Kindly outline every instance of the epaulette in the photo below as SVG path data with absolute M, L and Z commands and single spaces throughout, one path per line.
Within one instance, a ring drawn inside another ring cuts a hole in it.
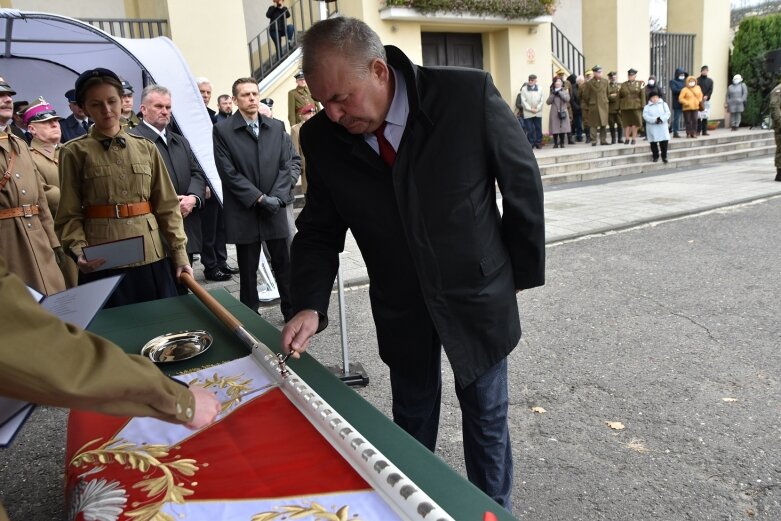
M 139 139 L 149 141 L 151 142 L 152 141 L 145 137 L 144 136 L 135 134 L 136 133 L 125 132 L 127 135 L 136 139 Z

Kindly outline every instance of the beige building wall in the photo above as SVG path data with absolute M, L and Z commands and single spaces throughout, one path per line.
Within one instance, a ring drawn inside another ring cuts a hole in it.
M 729 82 L 728 71 L 729 47 L 731 42 L 730 27 L 730 0 L 668 0 L 667 24 L 669 33 L 695 33 L 694 60 L 695 70 L 690 73 L 697 76 L 702 65 L 709 65 L 709 76 L 714 80 L 714 89 L 711 106 L 710 119 L 725 119 L 724 103 Z
M 625 81 L 627 77 L 627 69 L 632 68 L 638 70 L 638 79 L 645 80 L 650 73 L 650 0 L 583 0 L 583 52 L 585 56 L 587 70 L 597 64 L 603 67 L 605 73 L 612 70 L 618 72 L 618 81 Z
M 247 43 L 245 39 L 245 30 L 243 4 L 241 0 L 223 0 L 217 10 L 212 0 L 167 0 L 171 38 L 185 58 L 194 77 L 205 76 L 213 83 L 213 94 L 210 107 L 216 110 L 217 104 L 217 96 L 222 93 L 229 93 L 234 79 L 250 75 Z M 194 16 L 193 13 L 201 13 L 205 16 Z
M 47 12 L 75 18 L 125 18 L 125 0 L 103 0 L 99 1 L 89 0 L 4 0 L 0 3 L 0 7 L 17 9 L 24 11 Z
M 584 28 L 583 17 L 583 0 L 559 0 L 552 21 L 577 49 L 583 51 L 583 32 Z

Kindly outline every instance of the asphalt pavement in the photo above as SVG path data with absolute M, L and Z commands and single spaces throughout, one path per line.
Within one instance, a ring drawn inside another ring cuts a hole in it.
M 781 183 L 773 183 L 767 157 L 746 168 L 762 170 L 744 183 L 763 187 L 747 197 L 738 182 L 718 188 L 734 195 L 720 204 L 751 200 L 756 202 L 700 213 L 708 204 L 685 212 L 697 215 L 669 220 L 676 214 L 643 217 L 612 225 L 618 232 L 595 229 L 552 241 L 548 248 L 547 284 L 518 295 L 525 336 L 510 358 L 511 428 L 516 466 L 513 500 L 517 517 L 530 520 L 684 520 L 781 519 L 781 388 L 779 276 L 781 204 Z M 14 519 L 65 519 L 62 490 L 66 412 L 40 406 L 10 449 L 0 450 L 0 496 Z M 390 415 L 390 389 L 387 372 L 378 358 L 367 288 L 357 277 L 345 296 L 351 360 L 362 363 L 371 379 L 368 387 L 357 390 L 374 406 Z M 443 403 L 438 455 L 464 475 L 458 404 L 454 398 L 452 374 L 445 360 Z M 332 302 L 332 326 L 316 337 L 310 352 L 325 365 L 340 365 L 341 351 L 335 296 Z M 598 186 L 604 192 L 626 188 L 629 179 L 546 191 L 548 204 L 556 193 Z M 261 314 L 274 325 L 282 325 L 277 307 L 268 307 Z M 684 172 L 665 173 L 679 183 Z

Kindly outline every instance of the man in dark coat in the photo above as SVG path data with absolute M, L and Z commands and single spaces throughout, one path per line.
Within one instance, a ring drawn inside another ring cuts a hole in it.
M 240 278 L 240 301 L 254 310 L 258 310 L 257 271 L 263 244 L 265 241 L 280 294 L 282 314 L 286 322 L 293 316 L 289 292 L 290 276 L 290 259 L 287 245 L 288 229 L 287 215 L 283 208 L 292 202 L 290 164 L 293 158 L 283 122 L 259 114 L 259 93 L 256 81 L 251 78 L 240 78 L 233 83 L 233 100 L 238 110 L 233 116 L 216 124 L 213 131 L 215 161 L 223 186 L 225 231 L 227 242 L 236 244 Z
M 303 66 L 312 94 L 325 108 L 300 129 L 309 180 L 306 205 L 296 222 L 299 230 L 292 244 L 294 317 L 282 331 L 282 347 L 296 356 L 307 347 L 313 334 L 326 326 L 328 304 L 347 230 L 351 230 L 363 255 L 370 279 L 370 297 L 381 359 L 389 366 L 394 421 L 427 447 L 435 449 L 441 397 L 440 359 L 443 345 L 453 369 L 463 417 L 465 462 L 469 479 L 509 510 L 512 481 L 512 459 L 507 422 L 507 357 L 522 335 L 515 292 L 544 284 L 544 227 L 541 179 L 533 154 L 514 116 L 486 72 L 472 69 L 417 67 L 397 47 L 383 47 L 376 33 L 360 20 L 342 17 L 318 22 L 304 35 Z M 495 182 L 502 191 L 503 215 L 497 209 Z M 471 128 L 473 132 L 454 132 L 455 128 Z
M 190 262 L 193 263 L 193 255 L 201 251 L 201 222 L 200 211 L 203 207 L 205 196 L 205 174 L 195 158 L 188 141 L 181 135 L 167 128 L 171 121 L 171 94 L 167 88 L 159 85 L 149 85 L 143 90 L 141 100 L 141 112 L 143 116 L 141 124 L 131 129 L 129 133 L 146 137 L 156 145 L 165 163 L 167 170 L 179 199 L 182 216 L 184 220 L 184 230 L 187 237 L 187 252 Z M 186 294 L 188 290 L 183 286 L 178 287 L 180 294 Z
M 678 132 L 683 112 L 679 99 L 680 93 L 684 87 L 685 80 L 688 75 L 683 69 L 679 67 L 675 71 L 673 79 L 669 83 L 672 101 L 672 105 L 673 115 L 671 128 L 674 138 L 679 138 L 680 136 Z
M 698 77 L 697 82 L 703 94 L 703 102 L 710 101 L 713 91 L 713 80 L 708 77 L 709 69 L 707 65 L 703 65 L 701 68 L 701 75 Z M 706 117 L 698 120 L 698 130 L 701 135 L 706 136 L 708 135 L 708 119 Z
M 79 136 L 86 134 L 92 123 L 82 109 L 76 102 L 75 93 L 75 89 L 71 89 L 64 94 L 67 100 L 72 114 L 64 119 L 60 119 L 61 133 L 61 143 L 65 143 Z

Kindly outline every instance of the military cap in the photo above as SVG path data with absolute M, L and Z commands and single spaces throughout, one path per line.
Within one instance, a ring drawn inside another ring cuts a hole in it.
M 637 74 L 637 70 L 633 68 L 630 68 L 627 72 L 628 75 L 635 75 Z
M 617 76 L 617 72 L 613 71 L 611 71 L 608 73 L 608 77 L 613 77 Z
M 591 70 L 594 72 L 598 72 L 602 71 L 602 67 L 598 65 L 594 65 Z
M 0 78 L 0 94 L 16 95 L 16 91 L 12 89 L 12 88 L 4 79 Z
M 91 69 L 83 72 L 78 78 L 75 83 L 74 95 L 77 101 L 84 93 L 83 92 L 85 85 L 90 79 L 102 77 L 106 77 L 114 80 L 118 83 L 122 83 L 117 75 L 111 70 L 98 67 L 100 68 Z
M 317 111 L 317 109 L 315 105 L 310 103 L 305 105 L 301 108 L 298 110 L 298 114 L 302 115 Z
M 13 102 L 13 113 L 18 116 L 21 116 L 31 103 L 25 100 L 18 100 Z
M 134 90 L 132 85 L 127 81 L 123 79 L 122 81 L 121 79 L 122 90 L 122 94 L 125 96 L 134 94 Z
M 269 98 L 264 98 L 259 100 L 260 102 L 266 105 L 270 108 L 272 108 L 274 103 L 273 99 Z
M 65 96 L 69 103 L 76 103 L 76 100 L 75 89 L 69 89 L 65 94 Z
M 586 78 L 590 78 L 594 76 L 593 75 L 594 73 L 590 70 L 588 71 L 586 71 L 584 75 Z
M 566 75 L 566 71 L 565 70 L 560 68 L 556 72 L 556 76 L 561 76 Z
M 23 119 L 25 126 L 32 122 L 42 122 L 54 119 L 60 119 L 52 105 L 48 104 L 41 96 L 23 112 Z
M 304 79 L 304 75 L 303 71 L 299 70 L 294 76 L 295 80 Z

